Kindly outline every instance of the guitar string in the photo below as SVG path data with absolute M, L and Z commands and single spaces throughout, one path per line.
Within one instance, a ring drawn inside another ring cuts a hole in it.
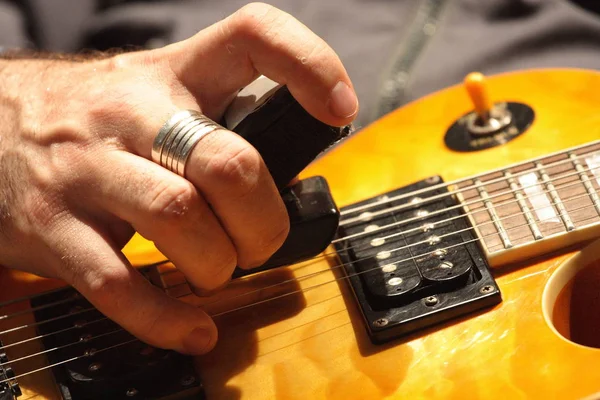
M 340 212 L 341 216 L 351 213 L 357 212 L 369 208 L 376 207 L 383 204 L 435 190 L 445 188 L 488 175 L 509 170 L 513 168 L 537 162 L 547 158 L 568 154 L 574 151 L 591 148 L 600 143 L 600 139 L 599 141 L 590 142 L 580 146 L 573 147 L 568 149 L 504 167 L 498 169 L 485 172 L 485 173 L 449 182 L 443 182 L 439 184 L 382 200 L 378 202 L 371 203 L 345 210 Z M 570 162 L 574 159 L 579 159 L 594 151 L 592 148 L 586 153 L 576 155 L 573 159 L 569 158 L 529 169 L 512 175 L 515 177 L 537 171 L 543 168 L 549 168 Z M 26 296 L 1 302 L 0 307 L 15 303 L 29 300 L 35 296 Z M 472 185 L 456 191 L 451 191 L 442 195 L 446 196 L 450 196 L 464 191 L 476 189 L 478 185 Z M 481 182 L 483 186 L 499 182 L 506 181 L 508 178 L 502 177 Z M 429 197 L 421 200 L 423 202 L 431 201 Z M 164 260 L 153 264 L 161 264 L 169 260 Z M 598 169 L 596 168 L 590 168 L 588 170 Z M 54 291 L 61 290 L 60 288 Z
M 76 327 L 70 326 L 71 327 L 61 329 L 59 330 L 40 335 L 24 339 L 23 340 L 0 346 L 0 350 L 2 350 L 17 346 L 31 341 L 40 339 L 51 336 L 57 334 L 64 333 L 71 330 Z M 107 316 L 99 319 L 83 323 L 79 326 L 82 328 L 108 319 Z M 92 311 L 96 309 L 92 308 L 86 311 Z
M 591 143 L 534 159 L 472 177 L 441 184 L 397 196 L 378 202 L 368 204 L 373 207 L 403 198 L 444 187 L 448 188 L 453 185 L 497 172 L 506 171 L 515 166 L 520 166 L 538 161 L 545 158 L 550 158 L 556 155 L 562 155 L 588 147 L 592 147 L 596 144 L 600 144 L 600 140 Z M 418 204 L 407 203 L 391 209 L 387 209 L 383 210 L 377 214 L 373 213 L 370 217 L 378 216 L 383 212 L 391 212 L 400 210 L 404 207 L 408 208 L 420 206 L 434 200 L 452 196 L 458 193 L 470 190 L 474 190 L 478 187 L 500 182 L 508 182 L 508 178 L 504 177 L 485 181 L 480 185 L 474 185 L 427 198 L 421 199 Z M 573 161 L 589 154 L 592 150 L 587 153 L 581 154 L 574 157 L 547 164 L 541 167 L 526 170 L 512 175 L 513 178 L 521 175 L 525 175 L 534 171 L 538 171 L 543 168 L 551 168 L 561 164 Z M 574 172 L 559 176 L 551 177 L 550 182 L 560 179 L 599 169 L 600 167 L 593 168 L 585 168 L 581 171 Z M 490 199 L 509 194 L 513 194 L 517 191 L 531 187 L 540 186 L 540 183 L 533 183 L 514 190 L 506 191 L 490 196 Z M 0 307 L 19 302 L 26 301 L 39 296 L 39 295 L 26 296 L 10 300 L 0 303 Z M 350 236 L 334 239 L 333 244 L 340 241 L 366 234 L 372 232 L 361 232 Z M 484 199 L 480 199 L 459 205 L 446 209 L 447 211 L 464 206 L 481 202 L 482 204 Z M 378 228 L 377 230 L 381 230 L 404 223 L 406 221 L 400 221 L 394 224 Z M 164 264 L 170 260 L 163 260 L 143 267 L 149 267 Z M 161 274 L 168 274 L 176 272 L 176 270 L 169 270 Z M 339 213 L 343 216 L 345 212 L 354 212 L 356 208 Z M 445 210 L 436 210 L 437 215 Z M 45 294 L 60 290 L 60 288 L 45 293 Z M 346 220 L 340 223 L 341 226 L 348 221 Z M 363 218 L 355 217 L 359 220 Z M 546 194 L 549 190 L 544 191 Z
M 338 280 L 334 280 L 311 286 L 307 288 L 285 293 L 276 297 L 253 303 L 211 315 L 211 317 L 217 317 L 232 312 L 259 304 L 296 293 L 308 291 Z M 465 241 L 446 247 L 442 249 L 438 249 L 401 260 L 386 264 L 389 265 L 400 264 L 404 262 L 417 260 L 419 258 L 433 254 L 440 250 L 446 250 L 455 247 L 478 241 L 479 237 L 471 240 Z M 300 278 L 310 278 L 356 262 L 367 260 L 374 257 L 370 256 L 355 260 L 351 262 L 333 266 L 328 269 L 319 271 L 311 274 L 313 276 L 304 276 Z M 87 322 L 83 325 L 66 328 L 60 331 L 53 332 L 43 335 L 45 337 L 55 334 L 62 333 L 68 330 L 78 329 L 90 324 L 109 319 L 107 317 L 103 317 L 93 321 Z M 255 291 L 263 291 L 272 287 L 285 285 L 296 281 L 292 279 L 262 288 Z M 383 268 L 384 267 L 374 267 L 345 277 L 350 278 L 356 276 Z M 219 300 L 232 300 L 249 294 L 249 292 Z M 191 291 L 177 296 L 172 296 L 175 298 L 181 298 L 193 294 Z M 198 308 L 204 308 L 219 301 L 201 304 Z M 587 208 L 594 206 L 588 205 L 570 211 L 572 212 Z M 508 230 L 516 229 L 529 224 L 521 224 L 510 228 Z M 0 365 L 0 366 L 18 361 L 20 359 L 16 359 Z M 1 349 L 18 344 L 19 343 L 13 343 L 0 348 Z M 22 342 L 29 341 L 40 338 L 40 337 L 29 338 Z M 39 354 L 42 354 L 59 349 L 51 349 Z M 516 240 L 529 237 L 529 235 L 517 238 Z M 68 345 L 73 345 L 82 342 L 78 341 Z M 29 355 L 21 358 L 29 358 L 33 355 Z M 121 328 L 116 331 L 126 331 Z M 390 253 L 401 248 L 398 249 L 390 250 Z M 473 228 L 469 228 L 462 231 L 466 231 Z M 169 288 L 161 288 L 165 291 Z M 586 220 L 594 217 L 583 219 Z
M 437 221 L 429 225 L 441 224 L 447 222 L 452 219 L 456 219 L 475 214 L 479 212 L 486 212 L 487 210 L 482 206 L 475 210 L 467 213 L 463 213 L 455 217 L 444 220 Z M 388 238 L 398 236 L 422 229 L 424 228 L 421 226 L 392 234 L 382 238 L 375 238 L 384 240 Z M 5 315 L 1 319 L 7 319 L 17 314 L 19 315 L 36 311 L 39 307 L 35 307 L 13 314 Z M 416 218 L 419 220 L 425 220 L 435 215 L 440 214 L 440 211 L 448 210 L 453 208 L 440 209 L 425 216 Z M 383 229 L 415 221 L 415 218 L 401 221 L 380 228 Z M 577 181 L 557 186 L 554 189 L 563 189 L 572 186 L 581 184 L 580 180 Z M 511 200 L 496 204 L 497 207 L 517 202 L 518 198 Z M 569 176 L 573 176 L 576 174 L 569 174 L 553 177 L 552 181 L 563 179 Z M 492 224 L 495 220 L 491 220 L 480 224 L 472 228 L 477 228 L 485 225 Z M 518 191 L 518 189 L 511 192 L 503 192 L 499 194 L 492 196 L 497 197 L 502 195 L 513 194 Z M 568 201 L 583 197 L 587 197 L 590 195 L 586 193 L 570 199 Z M 73 315 L 84 312 L 94 310 L 93 307 L 71 314 Z M 0 332 L 0 334 L 11 332 L 19 328 L 19 327 Z M 410 246 L 414 246 L 426 243 L 426 240 L 421 242 L 414 243 Z M 69 301 L 75 301 L 77 297 L 70 299 L 66 299 L 60 303 L 63 303 Z M 499 219 L 500 221 L 505 219 L 514 217 L 514 215 L 510 215 Z M 310 259 L 313 260 L 324 256 L 317 256 Z M 356 236 L 354 235 L 346 236 L 345 238 L 351 238 Z M 463 206 L 469 205 L 473 202 L 469 203 L 463 203 Z M 300 277 L 296 280 L 303 280 L 305 277 Z M 551 190 L 545 190 L 540 192 L 546 193 Z M 38 324 L 43 323 L 47 321 L 38 321 Z M 477 203 L 483 202 L 483 200 L 479 200 L 475 202 Z M 372 230 L 369 234 L 373 234 L 376 230 Z M 399 249 L 394 249 L 393 251 L 401 250 L 405 248 L 401 248 Z M 334 252 L 327 254 L 326 256 L 334 254 L 336 253 Z M 550 206 L 558 204 L 556 203 L 550 203 Z M 523 212 L 515 215 L 522 215 L 525 213 Z M 448 237 L 451 233 L 443 235 Z M 331 242 L 334 243 L 339 242 L 339 240 Z M 347 250 L 354 248 L 357 246 L 353 246 Z M 31 327 L 30 326 L 24 326 L 21 328 Z M 531 196 L 539 195 L 539 193 L 537 193 Z M 524 198 L 529 198 L 530 196 L 524 196 Z M 453 233 L 461 233 L 461 231 Z M 310 274 L 309 278 L 314 274 Z M 160 265 L 161 263 L 156 264 Z
M 236 308 L 219 313 L 210 316 L 214 318 L 250 307 L 286 297 L 294 294 L 307 292 L 326 285 L 348 279 L 367 272 L 369 271 L 367 270 L 356 274 L 348 275 L 305 288 L 290 292 Z M 10 378 L 0 380 L 0 384 L 14 380 L 32 374 L 67 363 L 86 357 L 89 357 L 99 353 L 105 351 L 141 340 L 135 338 L 134 339 L 120 343 L 99 350 L 93 349 L 91 352 L 88 348 L 82 355 L 63 360 L 44 367 L 22 373 Z M 457 245 L 463 245 L 480 240 L 476 238 L 471 240 L 460 243 Z M 579 223 L 596 217 L 589 217 L 579 221 Z M 517 240 L 529 237 L 531 235 L 527 235 L 516 239 Z M 395 263 L 405 262 L 403 260 Z M 411 258 L 414 260 L 417 256 Z M 455 247 L 455 245 L 449 247 Z
M 111 335 L 117 333 L 122 332 L 126 332 L 124 329 L 120 328 L 112 331 L 102 333 L 88 338 L 82 339 L 78 341 L 69 343 L 51 348 L 35 353 L 30 354 L 2 363 L 0 363 L 0 367 L 2 367 L 28 359 L 34 357 L 46 354 L 73 346 L 77 344 L 87 343 L 92 340 Z
M 52 289 L 35 295 L 29 295 L 23 296 L 0 302 L 0 308 L 17 303 L 31 300 L 41 295 L 49 295 L 63 290 L 62 286 L 61 288 Z M 167 261 L 163 261 L 155 262 L 143 266 L 147 268 L 158 266 L 165 263 Z
M 377 232 L 401 225 L 419 220 L 424 220 L 430 217 L 449 211 L 480 203 L 482 205 L 462 215 L 449 218 L 432 223 L 432 225 L 443 223 L 482 212 L 487 212 L 484 199 L 474 196 L 465 200 L 477 197 L 477 199 L 470 201 L 464 201 L 457 205 L 434 211 L 425 216 L 418 216 L 408 219 L 395 222 L 367 231 L 359 232 L 332 240 L 330 244 L 335 244 L 342 241 L 359 237 L 364 236 L 372 235 Z M 545 182 L 539 182 L 528 185 L 522 186 L 518 188 L 505 191 L 499 193 L 491 192 L 488 200 L 503 196 L 514 194 L 525 189 L 545 185 Z M 600 168 L 600 167 L 594 167 L 581 170 L 575 173 L 569 173 L 552 177 L 548 182 L 553 183 L 558 180 L 576 176 L 582 173 L 593 171 Z M 531 195 L 524 195 L 522 199 L 527 199 L 552 192 L 553 189 L 545 189 Z M 384 237 L 375 239 L 384 239 L 422 229 L 422 227 L 416 227 L 409 230 L 397 233 Z M 582 180 L 578 180 L 565 185 L 556 186 L 554 189 L 563 189 L 569 187 L 582 184 Z M 495 204 L 494 207 L 498 207 L 513 203 L 519 202 L 519 199 L 513 199 Z M 314 257 L 306 261 L 322 259 L 336 252 L 326 253 Z M 176 268 L 158 274 L 161 276 L 179 272 Z M 397 210 L 400 206 L 396 208 L 382 210 L 390 213 Z M 411 207 L 420 207 L 425 201 L 415 204 L 411 204 Z M 384 213 L 377 215 L 374 212 L 372 216 L 387 215 Z M 369 220 L 362 222 L 368 222 L 374 218 L 369 218 Z M 356 248 L 354 245 L 348 249 Z M 504 178 L 507 182 L 509 178 Z M 170 260 L 164 260 L 165 263 Z M 571 199 L 565 200 L 570 201 Z
M 469 215 L 473 215 L 480 212 L 488 212 L 484 205 L 485 201 L 476 195 L 465 200 L 473 199 L 475 200 L 462 202 L 461 204 L 438 210 L 431 213 L 426 217 L 415 217 L 409 220 L 405 220 L 399 221 L 375 228 L 369 231 L 359 232 L 332 240 L 331 245 L 345 240 L 372 234 L 389 228 L 424 219 L 444 212 L 479 203 L 483 204 L 469 212 L 462 215 L 435 222 L 434 225 L 446 222 Z M 507 190 L 499 193 L 490 192 L 490 199 L 512 194 L 522 190 L 538 186 L 542 186 L 546 182 L 537 182 L 532 184 L 521 186 L 516 189 Z M 407 205 L 411 208 L 416 208 L 428 202 L 431 198 L 426 198 L 416 204 L 405 204 L 389 209 L 382 210 L 379 214 L 373 213 L 368 220 L 362 222 L 367 222 L 377 216 L 386 215 L 383 211 L 390 213 L 394 211 L 397 211 Z M 576 176 L 585 172 L 589 172 L 600 169 L 600 167 L 585 168 L 580 171 L 554 176 L 548 182 L 553 183 L 558 180 Z M 550 189 L 545 189 L 537 193 L 530 195 L 524 195 L 522 199 L 530 199 L 530 197 L 535 197 L 543 193 L 547 194 L 554 190 Z M 568 185 L 557 186 L 555 189 L 562 189 L 572 186 L 582 184 L 581 179 Z M 493 205 L 496 207 L 518 202 L 518 198 L 503 202 Z M 161 272 L 159 275 L 163 276 L 178 272 L 176 268 Z M 336 252 L 318 255 L 309 260 L 315 260 L 324 258 Z M 383 239 L 410 232 L 406 231 L 378 239 Z M 444 193 L 440 198 L 447 197 L 448 193 Z M 411 230 L 420 230 L 422 227 L 416 227 Z M 485 181 L 481 186 L 488 185 Z M 507 183 L 509 178 L 503 178 Z M 164 260 L 165 263 L 170 260 Z M 517 175 L 512 175 L 513 178 Z
M 384 199 L 377 203 L 372 203 L 354 207 L 341 212 L 342 216 L 353 213 L 401 199 L 411 197 L 434 190 L 442 188 L 446 188 L 483 177 L 487 175 L 492 175 L 496 173 L 508 171 L 514 168 L 521 167 L 525 165 L 539 162 L 542 160 L 558 156 L 563 156 L 582 149 L 588 150 L 587 152 L 576 155 L 573 159 L 569 158 L 544 165 L 540 167 L 536 167 L 514 174 L 514 176 L 518 176 L 525 175 L 534 171 L 538 172 L 540 169 L 552 167 L 577 160 L 595 151 L 589 148 L 594 146 L 600 144 L 600 140 L 553 153 L 522 162 L 514 164 L 468 177 L 448 182 L 443 182 L 436 185 L 420 189 L 393 197 Z M 500 182 L 507 178 L 495 178 L 481 183 L 486 184 L 490 184 Z M 467 190 L 476 189 L 476 185 L 472 185 L 463 189 Z
M 220 300 L 215 301 L 214 303 L 225 301 L 235 300 L 240 297 L 266 290 L 277 286 L 304 280 L 353 264 L 357 262 L 368 260 L 377 256 L 368 256 L 348 262 L 331 266 L 327 269 L 316 271 L 298 278 L 289 279 L 275 284 L 257 289 Z M 364 273 L 375 271 L 389 265 L 399 264 L 410 261 L 415 261 L 422 257 L 434 254 L 441 250 L 445 250 L 492 236 L 496 236 L 499 234 L 495 232 L 480 237 L 475 239 L 445 247 L 436 249 L 431 251 L 390 263 L 380 267 L 374 267 L 360 272 L 354 275 L 360 275 Z M 417 243 L 390 250 L 384 250 L 390 253 L 407 249 L 419 243 Z M 526 226 L 532 226 L 528 223 L 524 223 L 505 229 L 508 231 L 515 229 L 522 228 Z M 594 207 L 594 205 L 587 205 L 571 210 L 571 212 L 580 211 L 587 208 Z M 526 234 L 528 235 L 515 238 L 518 240 L 530 237 L 531 233 Z M 550 220 L 555 217 L 549 217 L 539 221 Z M 597 218 L 597 216 L 585 218 L 582 221 L 589 219 Z M 465 231 L 472 230 L 472 227 L 462 230 Z M 191 291 L 184 295 L 186 296 L 193 294 Z M 207 303 L 202 306 L 206 306 L 213 303 Z M 506 217 L 507 218 L 514 217 L 514 215 Z M 333 252 L 332 256 L 338 254 Z M 560 217 L 562 214 L 558 214 Z M 347 251 L 345 248 L 343 251 Z
M 82 335 L 79 341 L 73 342 L 63 345 L 17 358 L 0 364 L 0 367 L 7 366 L 22 360 L 45 354 L 79 344 L 88 343 L 95 339 L 121 332 L 128 332 L 122 328 L 118 328 L 118 329 L 93 336 L 86 337 Z M 322 304 L 333 299 L 340 297 L 340 295 L 336 295 L 331 297 L 315 302 L 305 307 L 305 309 Z M 101 319 L 89 322 L 81 326 L 81 328 L 96 322 L 107 320 L 107 317 Z M 54 332 L 43 335 L 44 337 L 60 332 Z M 74 328 L 72 327 L 64 329 L 67 330 L 71 330 Z M 33 340 L 37 338 L 30 338 L 28 340 Z M 271 338 L 268 337 L 264 339 Z

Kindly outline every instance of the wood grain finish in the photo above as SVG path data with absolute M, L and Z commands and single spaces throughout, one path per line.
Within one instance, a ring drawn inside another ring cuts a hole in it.
M 411 399 L 542 398 L 578 399 L 600 390 L 600 370 L 591 366 L 600 363 L 600 350 L 576 346 L 556 336 L 544 321 L 541 310 L 541 294 L 548 276 L 566 258 L 566 254 L 553 255 L 494 270 L 505 300 L 492 310 L 430 329 L 383 346 L 375 346 L 369 342 L 352 296 L 344 281 L 325 284 L 341 276 L 336 269 L 271 290 L 259 289 L 293 277 L 300 278 L 338 264 L 337 258 L 330 256 L 234 282 L 220 297 L 257 289 L 250 297 L 228 304 L 223 302 L 211 312 L 217 313 L 278 294 L 289 293 L 324 283 L 320 287 L 216 317 L 221 339 L 215 351 L 196 360 L 210 399 L 348 399 L 407 398 Z M 528 132 L 503 146 L 469 154 L 453 152 L 444 147 L 443 134 L 452 122 L 472 108 L 463 87 L 454 87 L 408 105 L 366 128 L 308 168 L 302 176 L 322 175 L 327 178 L 338 205 L 343 206 L 439 173 L 448 181 L 480 173 L 591 141 L 600 138 L 600 73 L 573 70 L 547 70 L 490 77 L 488 85 L 493 100 L 521 101 L 532 106 L 536 113 L 535 122 Z M 0 276 L 1 300 L 50 287 L 57 283 L 6 270 Z M 39 377 L 19 380 L 27 390 L 26 398 L 56 398 L 50 382 Z M 126 248 L 130 258 L 138 263 L 161 259 L 150 245 L 137 238 Z M 24 361 L 17 372 L 29 367 Z M 540 223 L 540 229 L 545 235 L 548 229 Z M 528 227 L 523 234 L 534 235 Z M 565 203 L 567 209 L 576 205 Z

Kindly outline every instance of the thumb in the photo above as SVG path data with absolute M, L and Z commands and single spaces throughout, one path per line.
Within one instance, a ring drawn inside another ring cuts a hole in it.
M 196 97 L 204 113 L 212 118 L 219 117 L 227 101 L 241 88 L 245 86 L 261 74 L 281 84 L 286 84 L 294 97 L 311 115 L 329 125 L 340 126 L 349 124 L 357 114 L 358 102 L 350 79 L 339 58 L 331 47 L 292 16 L 269 5 L 256 3 L 247 5 L 231 16 L 200 32 L 192 38 L 156 51 L 157 59 L 166 59 L 180 82 Z
M 217 329 L 210 317 L 200 309 L 171 297 L 152 285 L 137 271 L 132 267 L 118 250 L 95 230 L 80 221 L 74 220 L 71 226 L 64 230 L 71 239 L 65 241 L 63 235 L 62 243 L 68 242 L 69 246 L 64 255 L 59 255 L 61 275 L 67 282 L 71 284 L 101 312 L 143 341 L 157 347 L 171 349 L 184 353 L 197 355 L 205 353 L 213 348 L 217 340 Z M 76 241 L 72 238 L 85 238 Z

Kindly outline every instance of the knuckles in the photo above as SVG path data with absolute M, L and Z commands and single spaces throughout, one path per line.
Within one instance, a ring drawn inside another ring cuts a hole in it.
M 191 208 L 197 210 L 198 195 L 196 190 L 191 183 L 181 182 L 183 183 L 166 185 L 156 188 L 148 205 L 148 213 L 151 218 L 165 219 L 169 220 L 185 218 Z
M 266 173 L 266 168 L 258 151 L 248 144 L 239 142 L 231 142 L 229 146 L 234 148 L 232 149 L 215 154 L 208 163 L 206 167 L 210 180 L 215 182 L 221 187 L 227 188 L 227 193 L 222 194 L 236 198 L 242 198 L 252 193 L 261 180 L 261 174 Z
M 263 3 L 258 2 L 245 5 L 232 15 L 230 27 L 232 33 L 244 39 L 262 39 L 269 30 L 274 26 L 284 24 L 277 22 L 289 18 L 288 14 L 270 5 Z

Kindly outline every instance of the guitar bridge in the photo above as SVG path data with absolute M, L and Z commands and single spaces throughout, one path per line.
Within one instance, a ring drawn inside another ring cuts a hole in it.
M 344 270 L 364 318 L 370 339 L 375 343 L 381 343 L 501 302 L 501 294 L 491 274 L 473 228 L 456 199 L 447 190 L 440 177 L 433 177 L 341 209 L 341 222 L 334 245 L 342 262 Z M 422 198 L 412 193 L 422 193 Z
M 22 393 L 19 385 L 14 378 L 16 374 L 10 366 L 10 361 L 6 353 L 3 350 L 0 354 L 0 381 L 3 381 L 0 384 L 0 400 L 13 400 L 22 395 Z M 3 343 L 0 340 L 0 348 L 4 347 Z

